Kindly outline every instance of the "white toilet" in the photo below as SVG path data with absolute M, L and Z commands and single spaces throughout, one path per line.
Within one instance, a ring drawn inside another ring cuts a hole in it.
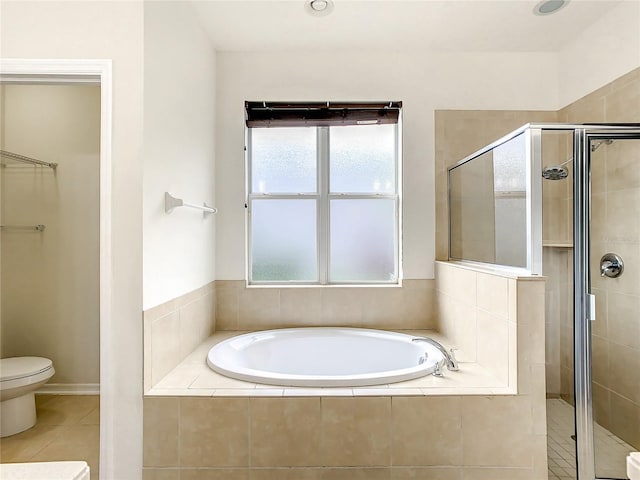
M 31 428 L 36 422 L 36 413 L 34 392 L 54 375 L 55 371 L 51 359 L 39 357 L 13 357 L 0 359 L 0 437 L 10 436 Z

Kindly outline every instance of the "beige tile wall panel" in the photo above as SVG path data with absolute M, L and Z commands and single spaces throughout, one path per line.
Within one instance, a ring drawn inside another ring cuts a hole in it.
M 391 452 L 391 397 L 362 398 L 358 397 L 328 397 L 322 399 L 322 443 L 323 465 L 330 466 L 390 466 Z
M 193 398 L 185 397 L 180 399 L 180 465 L 184 467 L 228 467 L 232 466 L 243 467 L 249 466 L 249 399 L 225 398 Z
M 250 402 L 251 410 L 250 436 L 251 440 L 251 463 L 252 467 L 301 466 L 317 466 L 322 465 L 321 453 L 322 425 L 321 398 L 311 397 L 309 398 L 252 398 Z
M 144 439 L 143 458 L 143 465 L 158 467 L 175 466 L 179 465 L 178 451 L 180 434 L 179 427 L 180 398 L 144 398 L 143 430 Z
M 439 398 L 417 397 L 392 397 L 392 465 L 411 465 L 456 466 L 461 464 L 462 458 L 460 403 L 460 397 L 443 397 Z
M 212 282 L 184 295 L 147 310 L 143 312 L 144 352 L 144 391 L 147 391 L 169 373 L 199 345 L 216 330 L 216 310 L 217 304 L 215 283 Z

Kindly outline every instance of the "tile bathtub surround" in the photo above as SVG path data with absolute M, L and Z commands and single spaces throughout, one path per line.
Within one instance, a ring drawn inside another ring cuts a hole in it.
M 177 298 L 143 312 L 144 342 L 144 391 L 148 390 L 171 371 L 205 339 L 209 337 L 215 330 L 215 321 L 216 297 L 215 282 L 211 283 Z
M 246 287 L 245 281 L 216 280 L 216 330 L 261 330 L 275 328 L 306 326 L 345 326 L 388 329 L 433 329 L 435 324 L 434 295 L 435 280 L 404 280 L 401 287 L 306 287 L 276 288 Z
M 544 353 L 545 283 L 543 277 L 520 277 L 490 268 L 478 268 L 454 262 L 436 262 L 436 282 L 439 330 L 460 351 L 456 352 L 460 361 L 476 362 L 517 392 L 518 360 L 522 355 L 518 350 L 527 342 L 527 364 L 521 368 L 544 366 L 545 358 Z
M 151 389 L 145 393 L 149 396 L 159 397 L 166 396 L 233 397 L 349 397 L 355 396 L 362 397 L 400 395 L 412 396 L 469 394 L 474 395 L 484 395 L 488 394 L 503 395 L 516 392 L 492 374 L 488 369 L 475 363 L 460 364 L 460 371 L 450 372 L 445 369 L 444 377 L 438 378 L 431 375 L 403 382 L 365 387 L 317 388 L 289 387 L 258 384 L 234 379 L 218 374 L 208 367 L 205 360 L 208 352 L 214 344 L 244 332 L 216 332 L 199 346 L 176 367 Z M 430 336 L 444 345 L 448 345 L 448 340 L 436 332 L 424 330 L 406 330 L 402 332 L 415 336 Z
M 486 330 L 506 323 L 509 342 L 506 354 L 516 362 L 509 361 L 509 382 L 517 384 L 517 394 L 488 373 L 489 369 L 477 363 L 462 363 L 460 372 L 445 372 L 445 379 L 429 377 L 379 387 L 309 389 L 276 387 L 233 380 L 210 371 L 204 363 L 205 354 L 214 342 L 238 332 L 219 332 L 203 343 L 164 379 L 144 400 L 144 471 L 146 480 L 181 478 L 272 480 L 300 479 L 471 480 L 496 479 L 547 480 L 544 344 L 544 281 L 511 279 L 490 272 L 456 273 L 460 265 L 438 265 L 439 275 L 452 282 L 443 289 L 467 308 L 473 302 L 473 313 L 488 316 Z M 484 349 L 476 347 L 476 355 L 483 359 Z M 437 333 L 426 333 L 446 342 L 446 338 Z M 487 365 L 496 360 L 488 356 Z
M 546 480 L 546 443 L 543 436 L 534 433 L 532 422 L 532 396 L 477 397 L 380 397 L 364 398 L 348 397 L 271 398 L 145 398 L 144 409 L 154 411 L 159 422 L 145 421 L 144 437 L 145 441 L 144 460 L 145 478 L 170 478 L 171 473 L 179 470 L 183 478 L 236 478 L 224 476 L 232 472 L 240 478 L 273 479 L 294 478 L 381 479 L 485 478 L 491 469 L 494 478 L 509 478 L 507 473 L 517 469 L 519 479 Z M 178 459 L 175 465 L 166 465 L 164 458 Z M 178 432 L 169 439 L 166 432 Z M 174 450 L 168 454 L 167 445 Z

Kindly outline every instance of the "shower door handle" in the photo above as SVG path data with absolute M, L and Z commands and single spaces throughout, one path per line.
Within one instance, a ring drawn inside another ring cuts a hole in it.
M 623 273 L 624 269 L 624 264 L 622 259 L 619 255 L 612 253 L 608 253 L 603 255 L 600 262 L 600 270 L 601 276 L 605 276 L 611 278 L 615 278 L 619 276 Z

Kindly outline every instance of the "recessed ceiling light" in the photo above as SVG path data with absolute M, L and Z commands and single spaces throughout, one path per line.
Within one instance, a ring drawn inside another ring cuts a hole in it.
M 548 15 L 554 13 L 558 11 L 567 5 L 569 0 L 543 0 L 536 5 L 533 10 L 534 14 L 539 15 Z
M 333 9 L 333 4 L 332 0 L 310 0 L 305 2 L 305 8 L 308 13 L 314 16 L 324 16 L 329 14 Z

